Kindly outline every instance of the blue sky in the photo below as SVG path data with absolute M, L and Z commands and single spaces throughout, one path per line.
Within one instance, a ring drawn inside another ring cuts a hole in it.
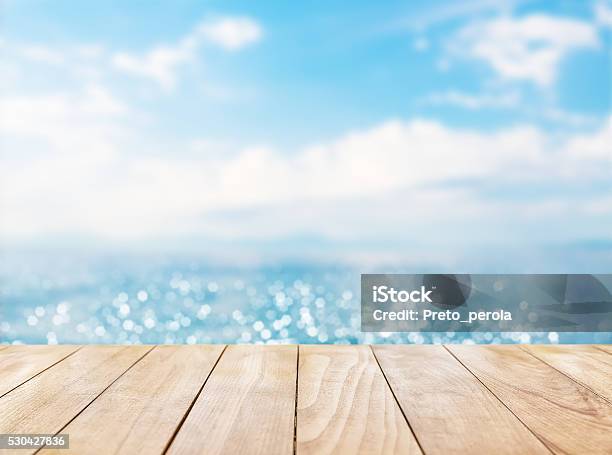
M 593 24 L 596 6 L 588 2 L 525 2 L 500 9 L 491 5 L 501 2 L 409 2 L 387 2 L 382 5 L 369 2 L 324 2 L 288 5 L 283 2 L 130 2 L 98 2 L 94 3 L 26 1 L 6 3 L 5 39 L 63 49 L 76 44 L 102 46 L 111 51 L 140 53 L 161 44 L 173 45 L 204 21 L 220 17 L 249 17 L 261 26 L 261 39 L 237 53 L 208 47 L 202 50 L 195 61 L 178 70 L 181 80 L 173 90 L 148 99 L 130 96 L 135 81 L 123 81 L 114 75 L 109 76 L 117 91 L 144 109 L 156 111 L 165 135 L 199 134 L 239 136 L 245 142 L 260 140 L 296 146 L 306 142 L 332 137 L 345 130 L 367 126 L 390 117 L 430 116 L 455 125 L 491 128 L 522 120 L 549 126 L 546 116 L 537 113 L 543 109 L 559 109 L 586 116 L 606 116 L 610 105 L 609 29 L 599 28 L 597 45 L 579 45 L 564 52 L 555 69 L 555 82 L 535 92 L 528 78 L 504 80 L 485 62 L 463 57 L 447 51 L 458 31 L 472 23 L 506 16 L 518 20 L 536 14 Z M 493 96 L 505 93 L 523 94 L 522 109 L 496 109 L 493 115 L 480 109 L 465 109 L 452 103 L 432 102 L 430 96 L 449 92 L 478 96 L 485 92 Z M 60 73 L 55 88 L 71 83 Z
M 612 213 L 611 31 L 612 5 L 605 1 L 506 2 L 486 1 L 444 2 L 128 2 L 9 1 L 4 2 L 2 37 L 2 165 L 0 238 L 6 242 L 51 244 L 61 239 L 83 238 L 111 244 L 164 244 L 246 249 L 256 256 L 293 251 L 337 259 L 366 260 L 460 261 L 469 251 L 490 249 L 532 251 L 556 245 L 604 245 L 607 252 L 600 264 L 610 264 Z

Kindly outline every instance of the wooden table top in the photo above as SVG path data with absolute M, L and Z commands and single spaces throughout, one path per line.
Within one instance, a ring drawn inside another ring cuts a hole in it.
M 69 434 L 70 449 L 39 449 L 37 453 L 78 454 L 354 454 L 419 454 L 545 454 L 549 453 L 612 454 L 612 345 L 500 345 L 496 346 L 442 345 L 273 345 L 87 346 L 0 346 L 0 434 Z M 0 453 L 32 454 L 38 450 L 5 450 Z

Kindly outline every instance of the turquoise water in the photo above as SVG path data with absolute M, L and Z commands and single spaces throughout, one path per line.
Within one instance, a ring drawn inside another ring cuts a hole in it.
M 455 343 L 466 342 L 487 343 L 612 342 L 612 334 L 502 333 L 409 333 L 393 334 L 360 332 L 359 280 L 361 271 L 347 266 L 289 264 L 243 268 L 231 266 L 213 267 L 197 260 L 147 257 L 124 259 L 109 258 L 83 259 L 67 258 L 60 255 L 45 258 L 18 255 L 4 258 L 0 264 L 0 343 L 300 343 Z

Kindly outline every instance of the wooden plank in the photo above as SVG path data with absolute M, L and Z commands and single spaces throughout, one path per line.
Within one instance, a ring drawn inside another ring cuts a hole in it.
M 557 453 L 573 453 L 612 454 L 612 406 L 605 400 L 516 346 L 482 346 L 478 347 L 454 345 L 448 348 L 536 434 L 552 450 Z
M 603 351 L 607 353 L 612 354 L 612 345 L 594 345 L 595 348 Z
M 547 448 L 493 395 L 442 346 L 387 346 L 374 346 L 374 351 L 389 382 L 424 452 L 430 454 L 464 453 L 519 454 L 549 454 Z
M 81 454 L 143 454 L 162 453 L 198 393 L 223 350 L 224 345 L 190 346 L 158 346 L 146 356 L 94 401 L 91 405 L 61 432 L 70 434 L 70 449 L 44 450 L 40 454 L 74 455 Z
M 168 450 L 168 454 L 288 454 L 293 452 L 295 397 L 297 366 L 297 346 L 281 345 L 274 346 L 248 345 L 227 347 L 189 414 Z
M 298 376 L 297 433 L 297 454 L 365 454 L 422 453 L 369 347 L 363 346 L 300 346 Z
M 37 374 L 59 362 L 79 348 L 78 346 L 59 345 L 55 346 L 41 345 L 16 345 L 14 346 L 5 346 L 6 349 L 0 350 L 0 397 L 4 395 L 16 387 L 22 384 Z
M 150 350 L 151 346 L 86 346 L 54 367 L 47 370 L 9 393 L 0 399 L 0 433 L 17 434 L 33 433 L 38 434 L 55 433 L 61 430 L 65 425 L 88 405 L 109 385 Z M 29 453 L 24 450 L 19 453 Z
M 612 402 L 612 355 L 588 345 L 529 345 L 522 347 L 535 356 L 601 396 Z

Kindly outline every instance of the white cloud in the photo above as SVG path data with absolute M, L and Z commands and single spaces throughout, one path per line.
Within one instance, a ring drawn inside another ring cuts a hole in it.
M 367 129 L 342 134 L 336 139 L 287 151 L 261 145 L 238 149 L 233 141 L 206 137 L 161 145 L 147 139 L 150 131 L 136 126 L 138 114 L 100 78 L 91 78 L 58 91 L 44 94 L 8 87 L 1 99 L 2 164 L 0 174 L 0 240 L 44 238 L 51 234 L 98 236 L 111 239 L 132 240 L 164 237 L 189 239 L 198 234 L 240 240 L 248 237 L 266 239 L 305 233 L 336 239 L 374 237 L 386 239 L 407 238 L 460 244 L 460 235 L 493 241 L 521 241 L 521 232 L 504 232 L 518 215 L 532 229 L 554 219 L 561 227 L 553 232 L 567 234 L 566 221 L 584 216 L 605 216 L 612 211 L 607 197 L 593 197 L 589 204 L 571 201 L 562 195 L 540 200 L 521 200 L 513 195 L 527 186 L 545 182 L 557 188 L 589 182 L 606 182 L 610 177 L 610 123 L 598 130 L 558 138 L 541 129 L 523 125 L 489 132 L 449 126 L 439 122 L 421 119 L 386 121 Z M 172 88 L 178 82 L 179 68 L 195 59 L 202 42 L 237 49 L 239 39 L 231 37 L 229 46 L 213 40 L 198 28 L 172 46 L 159 46 L 141 55 L 124 54 L 123 70 Z M 513 94 L 498 97 L 449 91 L 432 96 L 431 102 L 450 103 L 474 109 L 511 106 L 519 95 Z M 66 71 L 72 71 L 73 63 L 91 61 L 103 69 L 110 53 L 95 45 L 64 53 Z M 487 194 L 488 187 L 506 186 L 505 200 Z M 588 223 L 589 234 L 605 228 L 605 223 Z M 242 45 L 253 41 L 243 36 Z M 566 119 L 579 122 L 577 116 Z
M 56 47 L 38 43 L 34 44 L 30 43 L 26 44 L 17 42 L 4 42 L 2 57 L 0 63 L 3 67 L 1 82 L 15 85 L 27 77 L 37 77 L 39 73 L 45 72 L 47 82 L 53 79 L 54 71 L 63 72 L 63 79 L 69 84 L 86 81 L 101 80 L 107 65 L 105 61 L 106 51 L 102 45 L 96 44 L 65 45 Z M 46 74 L 51 70 L 51 74 Z
M 462 28 L 450 44 L 451 50 L 455 55 L 485 61 L 502 79 L 530 81 L 542 87 L 550 86 L 556 80 L 560 62 L 568 54 L 576 49 L 587 48 L 597 48 L 599 41 L 596 28 L 591 24 L 579 20 L 537 14 L 520 18 L 504 17 L 472 23 Z
M 2 115 L 0 130 L 5 138 L 17 136 L 38 138 L 43 140 L 42 152 L 51 153 L 59 152 L 72 153 L 82 153 L 97 147 L 106 141 L 116 129 L 115 119 L 129 113 L 129 107 L 114 97 L 108 89 L 101 85 L 91 84 L 80 91 L 70 92 L 61 92 L 43 95 L 8 95 L 0 99 L 0 111 Z
M 62 53 L 48 47 L 40 45 L 27 45 L 29 46 L 24 46 L 19 49 L 20 52 L 23 57 L 31 61 L 45 63 L 55 65 L 59 65 L 65 63 L 65 55 Z
M 71 230 L 70 223 L 81 214 L 82 222 L 74 229 L 79 232 L 87 231 L 86 218 L 96 195 L 104 192 L 103 180 L 108 177 L 98 171 L 113 167 L 120 161 L 119 152 L 125 144 L 125 133 L 122 124 L 130 110 L 104 87 L 99 85 L 89 85 L 82 90 L 42 95 L 7 95 L 0 99 L 0 114 L 3 120 L 0 124 L 0 131 L 3 141 L 2 167 L 0 171 L 0 210 L 2 217 L 0 231 L 7 229 L 18 236 L 29 237 L 64 230 Z
M 600 0 L 595 3 L 595 7 L 594 9 L 596 22 L 602 26 L 612 27 L 612 2 L 609 0 Z
M 113 57 L 112 61 L 114 66 L 118 69 L 132 75 L 152 79 L 166 89 L 173 89 L 176 83 L 176 70 L 179 65 L 189 61 L 193 58 L 193 48 L 188 41 L 183 41 L 179 45 L 174 47 L 168 46 L 160 46 L 153 49 L 144 55 L 138 56 L 123 52 L 116 53 Z
M 205 21 L 200 24 L 190 33 L 173 45 L 159 45 L 142 55 L 137 55 L 125 52 L 118 52 L 112 58 L 112 62 L 115 68 L 131 75 L 151 79 L 167 90 L 173 89 L 177 81 L 177 71 L 180 66 L 194 61 L 198 51 L 203 44 L 207 42 L 217 45 L 227 50 L 235 51 L 258 41 L 262 35 L 262 30 L 259 24 L 252 19 L 244 17 L 224 17 L 211 21 Z
M 585 209 L 586 212 L 591 214 L 598 215 L 612 215 L 612 197 L 608 196 L 602 196 L 586 202 Z
M 425 98 L 424 102 L 428 104 L 439 105 L 452 105 L 471 110 L 503 108 L 514 108 L 518 106 L 521 100 L 520 93 L 513 91 L 507 93 L 493 94 L 486 93 L 478 94 L 472 94 L 451 90 L 446 92 L 434 93 Z
M 418 12 L 418 8 L 406 17 L 401 18 L 392 24 L 393 28 L 409 28 L 414 30 L 423 31 L 429 27 L 463 19 L 476 17 L 488 13 L 505 13 L 511 11 L 515 5 L 523 0 L 464 0 L 460 2 L 448 2 L 438 5 L 433 2 L 429 3 L 425 3 L 426 8 L 422 12 Z
M 539 110 L 545 119 L 550 120 L 559 124 L 566 125 L 572 127 L 582 127 L 595 125 L 600 119 L 596 116 L 572 112 L 554 107 Z
M 478 182 L 477 188 L 486 187 L 485 183 L 519 189 L 526 185 L 547 183 L 560 187 L 570 183 L 605 181 L 610 177 L 609 124 L 600 130 L 558 140 L 533 127 L 522 126 L 489 133 L 449 127 L 437 122 L 417 119 L 408 122 L 388 121 L 369 129 L 346 134 L 333 141 L 310 146 L 288 153 L 261 146 L 247 148 L 230 156 L 208 154 L 177 159 L 166 153 L 162 156 L 135 154 L 123 135 L 121 110 L 93 91 L 81 102 L 59 97 L 28 106 L 26 100 L 1 103 L 19 114 L 13 124 L 2 124 L 11 135 L 35 136 L 53 144 L 34 158 L 8 160 L 0 171 L 2 190 L 0 233 L 5 238 L 45 235 L 51 233 L 75 233 L 121 239 L 206 234 L 224 237 L 291 235 L 305 231 L 336 238 L 364 236 L 374 228 L 385 236 L 407 230 L 427 236 L 444 229 L 450 219 L 461 233 L 492 216 L 501 221 L 518 213 L 541 222 L 543 216 L 566 216 L 569 210 L 580 210 L 562 197 L 543 201 L 487 201 L 479 191 L 447 186 L 456 182 Z M 110 121 L 106 127 L 90 124 L 88 114 L 94 111 L 104 113 Z M 35 125 L 49 125 L 41 131 Z
M 610 117 L 604 126 L 596 132 L 591 134 L 579 134 L 571 138 L 566 145 L 566 152 L 568 155 L 578 159 L 585 159 L 585 162 L 589 162 L 595 165 L 599 164 L 602 165 L 601 171 L 611 173 L 610 178 L 612 178 L 612 117 Z
M 169 92 L 177 85 L 180 67 L 195 62 L 202 47 L 206 44 L 219 47 L 228 51 L 236 51 L 258 42 L 263 36 L 263 29 L 254 19 L 239 16 L 235 17 L 228 16 L 202 21 L 190 32 L 174 43 L 158 45 L 142 53 L 119 51 L 109 54 L 103 46 L 96 44 L 88 44 L 55 48 L 42 44 L 25 44 L 1 42 L 5 58 L 2 63 L 6 70 L 9 61 L 15 64 L 19 62 L 57 66 L 69 70 L 77 79 L 95 80 L 107 75 L 109 66 L 122 73 L 141 78 L 150 79 Z
M 503 92 L 464 93 L 460 91 L 450 90 L 443 92 L 435 92 L 421 99 L 420 103 L 425 105 L 440 106 L 453 106 L 474 111 L 488 109 L 512 109 L 525 115 L 552 122 L 556 124 L 576 128 L 592 127 L 598 124 L 600 117 L 568 111 L 554 106 L 544 106 L 537 109 L 531 109 L 523 102 L 524 98 L 516 88 Z
M 260 40 L 263 34 L 261 26 L 255 21 L 247 17 L 228 17 L 219 19 L 216 21 L 208 23 L 203 23 L 198 29 L 198 33 L 205 37 L 209 41 L 229 50 L 237 50 Z

